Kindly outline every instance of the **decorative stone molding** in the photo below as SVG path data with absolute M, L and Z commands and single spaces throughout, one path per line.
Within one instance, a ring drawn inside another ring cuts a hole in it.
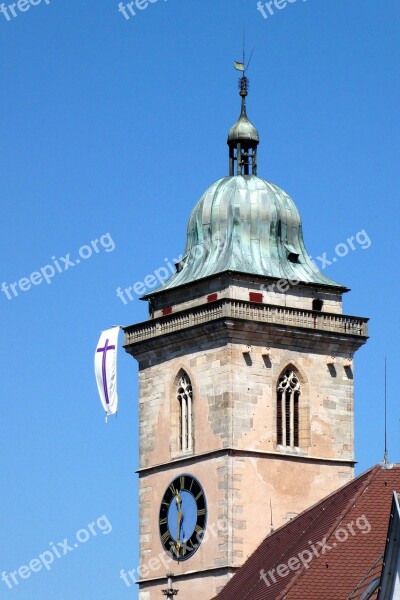
M 124 328 L 126 346 L 171 333 L 223 318 L 228 318 L 253 321 L 306 329 L 335 333 L 363 338 L 368 337 L 368 319 L 331 313 L 315 313 L 314 311 L 273 305 L 254 303 L 229 299 L 223 299 L 210 304 L 201 306 L 174 314 L 169 315 Z

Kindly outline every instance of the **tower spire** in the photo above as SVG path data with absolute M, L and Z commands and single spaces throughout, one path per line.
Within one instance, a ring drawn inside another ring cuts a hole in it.
M 229 176 L 257 174 L 257 147 L 259 143 L 259 137 L 257 129 L 251 123 L 247 115 L 246 99 L 248 95 L 249 83 L 248 79 L 245 73 L 245 63 L 234 62 L 234 65 L 237 70 L 242 71 L 242 76 L 239 80 L 239 94 L 241 98 L 241 113 L 239 119 L 230 130 L 228 135 L 229 157 Z M 245 59 L 243 49 L 243 62 Z

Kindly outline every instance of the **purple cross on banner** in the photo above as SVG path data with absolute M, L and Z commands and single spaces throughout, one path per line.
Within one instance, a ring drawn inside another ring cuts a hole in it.
M 108 416 L 117 413 L 118 407 L 117 380 L 117 359 L 118 339 L 120 327 L 115 326 L 102 332 L 94 354 L 94 367 L 97 386 L 101 402 L 106 413 L 106 421 Z
M 107 339 L 103 348 L 99 348 L 97 349 L 97 353 L 102 352 L 103 354 L 102 365 L 102 371 L 103 385 L 106 403 L 107 404 L 109 404 L 108 387 L 107 380 L 106 365 L 107 351 L 111 350 L 115 350 L 115 345 L 109 346 L 109 339 Z

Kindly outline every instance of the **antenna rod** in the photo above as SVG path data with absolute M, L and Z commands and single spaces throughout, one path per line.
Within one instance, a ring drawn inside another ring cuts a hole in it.
M 245 66 L 245 27 L 244 25 L 243 32 L 243 63 Z
M 252 59 L 255 48 L 255 44 L 254 46 L 250 56 L 246 69 L 246 71 L 248 70 Z
M 384 464 L 387 465 L 388 463 L 387 441 L 387 358 L 385 355 L 385 386 L 384 384 L 385 392 L 385 403 L 384 416 L 385 420 L 384 435 Z

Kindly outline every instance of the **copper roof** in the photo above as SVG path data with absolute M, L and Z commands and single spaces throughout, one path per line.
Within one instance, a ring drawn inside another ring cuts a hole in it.
M 271 534 L 265 539 L 216 598 L 220 600 L 322 600 L 352 600 L 364 598 L 376 598 L 376 594 L 364 596 L 368 589 L 380 575 L 388 528 L 393 492 L 400 489 L 400 466 L 396 465 L 391 469 L 385 469 L 378 465 L 372 468 Z
M 320 270 L 309 255 L 304 243 L 301 219 L 294 201 L 279 187 L 255 175 L 225 177 L 212 184 L 203 195 L 192 211 L 187 228 L 186 246 L 179 270 L 170 277 L 164 284 L 147 295 L 149 297 L 165 290 L 178 287 L 211 276 L 230 271 L 271 278 L 332 287 L 340 292 L 347 291 L 344 286 L 331 280 Z

